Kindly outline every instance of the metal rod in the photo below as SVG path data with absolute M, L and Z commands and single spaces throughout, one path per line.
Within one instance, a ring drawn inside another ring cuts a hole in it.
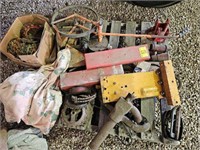
M 91 23 L 96 26 L 99 26 L 100 25 L 99 22 L 93 21 L 86 18 L 77 14 L 76 13 L 76 17 L 87 22 Z
M 125 36 L 136 37 L 151 38 L 176 38 L 179 36 L 165 36 L 155 35 L 141 34 L 128 34 L 114 33 L 106 33 L 102 32 L 101 35 L 106 36 Z
M 67 33 L 70 34 L 71 34 L 75 31 L 76 27 L 77 26 L 73 26 L 72 29 Z M 69 38 L 67 37 L 66 36 L 62 42 L 62 46 L 65 45 L 65 44 Z
M 85 30 L 88 30 L 89 32 L 90 29 L 84 26 L 79 24 L 75 24 L 75 26 L 79 27 Z
M 52 22 L 52 24 L 55 24 L 69 19 L 76 17 L 77 14 L 72 14 L 74 15 L 71 15 L 67 17 L 60 19 L 56 21 Z

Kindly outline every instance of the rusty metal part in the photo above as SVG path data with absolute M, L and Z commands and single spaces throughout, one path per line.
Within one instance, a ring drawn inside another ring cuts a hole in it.
M 93 101 L 96 97 L 96 93 L 91 93 L 93 94 L 88 94 L 74 95 L 71 96 L 71 101 L 75 102 L 73 103 L 76 104 L 82 104 L 87 103 Z
M 100 51 L 104 50 L 108 48 L 108 39 L 105 37 L 103 37 L 102 42 L 98 42 L 98 38 L 91 38 L 89 42 L 88 41 L 88 46 L 90 50 L 95 51 Z
M 128 114 L 128 116 L 124 116 L 122 120 L 123 124 L 124 122 L 126 126 L 132 130 L 138 133 L 148 131 L 150 129 L 150 125 L 146 118 L 143 116 L 141 114 L 137 107 L 135 107 L 132 103 L 132 106 Z M 110 105 L 106 105 L 105 103 L 105 107 L 110 111 L 114 110 L 112 109 L 114 108 Z M 128 96 L 130 97 L 124 98 L 128 101 L 132 101 L 133 99 L 133 97 Z
M 137 123 L 137 124 L 131 121 L 128 117 L 124 116 L 122 120 L 122 122 L 124 122 L 129 128 L 135 132 L 139 133 L 148 131 L 150 128 L 150 124 L 147 122 L 146 122 L 142 124 Z
M 167 38 L 177 38 L 177 36 L 170 36 L 158 35 L 144 34 L 129 34 L 115 33 L 103 33 L 103 32 L 99 35 L 106 36 L 127 36 L 134 37 L 138 38 L 136 37 L 141 38 L 146 38 L 150 39 L 155 38 L 162 38 L 166 39 Z
M 76 24 L 74 25 L 85 30 L 89 31 L 91 29 L 84 26 L 79 24 Z
M 98 37 L 98 41 L 101 42 L 102 42 L 103 36 L 125 36 L 134 37 L 145 38 L 154 39 L 154 41 L 162 42 L 167 38 L 176 38 L 179 36 L 168 36 L 169 32 L 168 26 L 169 22 L 169 20 L 167 20 L 165 24 L 162 24 L 157 21 L 154 27 L 149 30 L 149 32 L 152 32 L 156 35 L 150 34 L 130 34 L 112 33 L 108 33 L 102 32 L 103 27 L 102 24 L 103 24 L 101 20 L 99 19 L 97 19 L 97 21 L 90 20 L 78 14 L 74 14 L 58 20 L 56 22 L 55 20 L 56 16 L 61 12 L 70 8 L 80 7 L 88 9 L 95 13 L 96 16 L 98 16 L 96 12 L 91 8 L 87 6 L 79 5 L 75 5 L 73 6 L 69 6 L 58 11 L 53 15 L 51 23 L 52 24 L 54 28 L 56 28 L 59 33 L 65 36 L 72 38 L 78 38 L 86 36 L 92 33 L 96 34 Z M 78 26 L 81 28 L 85 29 L 85 32 L 84 32 L 80 34 L 67 34 L 59 30 L 56 26 L 56 24 L 73 18 L 75 18 L 81 20 L 85 22 L 88 22 L 92 24 L 96 27 L 89 30 L 88 29 L 90 28 L 87 28 L 81 25 L 76 24 L 76 26 Z M 95 33 L 95 28 L 98 30 Z
M 116 135 L 118 138 L 124 145 L 129 146 L 130 146 L 133 140 L 132 135 L 132 130 L 123 122 L 121 122 L 117 124 L 116 125 L 114 128 L 114 133 L 115 131 Z M 122 131 L 124 133 L 126 133 L 128 137 L 126 137 L 120 136 Z
M 60 88 L 63 90 L 67 90 L 71 88 L 71 87 L 78 86 L 89 86 L 94 85 L 99 83 L 100 79 L 101 76 L 105 76 L 115 74 L 122 74 L 124 73 L 122 65 L 118 65 L 118 66 L 107 67 L 103 68 L 87 70 L 71 72 L 63 74 L 60 77 Z
M 97 135 L 94 138 L 89 145 L 89 147 L 93 150 L 97 150 L 101 144 L 106 138 L 108 135 L 110 131 L 115 125 L 121 121 L 122 121 L 124 115 L 129 112 L 132 107 L 132 103 L 123 98 L 120 98 L 118 102 L 116 103 L 114 108 L 109 115 L 109 119 L 108 120 L 99 131 Z M 129 97 L 126 98 L 129 99 Z M 129 95 L 131 95 L 130 93 Z M 130 99 L 132 99 L 131 97 Z
M 55 13 L 54 14 L 52 17 L 51 24 L 56 24 L 60 22 L 74 18 L 79 18 L 79 19 L 84 21 L 87 22 L 91 23 L 97 26 L 99 25 L 99 23 L 95 21 L 88 19 L 78 14 L 74 13 L 74 14 L 69 16 L 55 21 L 55 19 L 59 12 L 61 12 L 67 9 L 69 9 L 69 7 L 83 7 L 83 8 L 91 10 L 96 16 L 96 20 L 98 21 L 99 20 L 99 16 L 98 15 L 91 7 L 80 5 L 76 5 L 72 6 L 68 6 L 62 9 Z
M 141 123 L 143 119 L 141 115 L 139 110 L 133 105 L 132 106 L 132 107 L 130 111 L 130 112 L 133 116 L 134 117 L 134 121 L 139 124 L 140 123 Z
M 63 128 L 64 127 L 72 128 L 75 129 L 91 131 L 91 122 L 93 114 L 93 108 L 94 104 L 92 102 L 87 104 L 88 105 L 83 108 L 75 108 L 77 109 L 72 108 L 67 110 L 67 114 L 68 114 L 66 118 L 66 109 L 70 107 L 65 103 L 65 100 L 64 103 L 62 110 L 61 108 L 61 114 L 58 121 L 58 126 Z M 71 119 L 77 120 L 75 122 L 75 124 L 71 124 L 71 123 L 69 125 L 69 121 L 71 122 Z M 74 112 L 70 110 L 74 110 L 76 115 L 74 116 L 70 114 Z M 85 113 L 84 114 L 82 113 L 82 109 L 85 109 Z M 83 118 L 81 121 L 80 119 L 83 117 Z M 85 116 L 82 116 L 83 114 Z
M 79 38 L 84 37 L 88 35 L 89 35 L 95 31 L 96 30 L 92 28 L 92 29 L 87 28 L 81 25 L 76 23 L 77 24 L 73 24 L 77 27 L 84 28 L 85 30 L 85 32 L 78 34 L 66 34 L 66 33 L 61 31 L 57 28 L 56 24 L 62 22 L 66 20 L 73 19 L 78 19 L 84 22 L 87 22 L 92 24 L 96 26 L 99 26 L 97 20 L 98 22 L 99 21 L 99 17 L 95 10 L 94 10 L 90 7 L 82 5 L 70 5 L 72 6 L 68 6 L 55 12 L 52 17 L 51 23 L 56 30 L 56 31 L 65 36 L 71 38 Z M 83 8 L 88 10 L 92 12 L 94 15 L 97 21 L 96 21 L 90 20 L 82 16 L 75 13 L 71 15 L 61 19 L 57 20 L 55 20 L 58 15 L 64 11 L 71 9 L 72 9 L 76 8 L 75 9 L 79 8 Z
M 173 67 L 172 65 L 172 61 L 170 60 L 166 61 L 160 62 L 161 80 L 162 78 L 163 84 L 163 88 L 162 86 L 165 96 L 167 99 L 168 104 L 171 105 L 176 106 L 181 104 L 179 93 L 177 86 L 176 80 Z
M 163 136 L 168 139 L 169 138 L 175 140 L 179 140 L 181 139 L 183 126 L 181 115 L 181 108 L 180 106 L 176 106 L 170 110 L 167 111 L 163 114 L 162 127 Z
M 160 53 L 162 54 L 153 55 L 151 56 L 151 60 L 154 61 L 163 61 L 171 59 L 170 58 L 168 53 Z
M 66 44 L 69 38 L 70 37 L 66 37 L 62 40 L 62 44 L 61 47 L 64 47 Z M 72 27 L 70 31 L 69 30 L 68 34 L 71 34 L 75 31 L 76 27 L 75 25 L 74 27 Z
M 67 105 L 64 109 L 66 110 L 62 111 L 62 117 L 63 117 L 62 119 L 64 120 L 65 124 L 67 124 L 68 127 L 81 125 L 83 123 L 87 116 L 86 113 L 86 108 L 84 107 L 79 109 L 75 109 L 69 108 Z
M 77 86 L 79 87 L 73 87 L 69 89 L 69 94 L 76 95 L 77 94 L 81 94 L 85 93 L 86 94 L 91 92 L 91 89 L 87 87 L 81 86 Z
M 23 38 L 28 38 L 40 40 L 40 38 L 41 38 L 44 26 L 39 24 L 27 23 L 26 24 L 25 23 L 20 31 L 20 37 Z
M 18 57 L 18 55 L 30 55 L 37 51 L 37 49 L 39 45 L 40 44 L 30 39 L 20 38 L 14 38 L 16 39 L 12 39 L 8 44 L 7 50 L 16 57 Z
M 162 53 L 166 52 L 168 48 L 167 45 L 163 44 L 158 44 L 154 42 L 155 43 L 152 43 L 150 47 L 150 51 L 154 51 Z
M 68 106 L 68 107 L 76 109 L 86 107 L 88 103 L 95 100 L 96 96 L 96 92 L 92 89 L 88 87 L 74 87 L 69 90 L 69 95 L 65 95 L 66 97 L 65 96 L 66 103 Z
M 76 104 L 69 98 L 70 99 L 66 99 L 66 103 L 69 108 L 74 109 L 80 109 L 87 106 L 87 103 L 80 104 Z
M 169 34 L 169 19 L 167 19 L 165 23 L 160 23 L 159 20 L 156 20 L 155 25 L 151 28 L 146 31 L 146 33 L 154 34 L 160 36 L 165 36 L 167 37 Z M 153 39 L 155 42 L 162 43 L 164 42 L 166 38 L 161 37 L 156 37 Z

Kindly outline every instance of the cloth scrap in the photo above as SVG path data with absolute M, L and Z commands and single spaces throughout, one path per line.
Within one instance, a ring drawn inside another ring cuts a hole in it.
M 46 139 L 43 138 L 40 130 L 35 128 L 28 128 L 30 129 L 22 130 L 17 130 L 15 129 L 8 131 L 8 149 L 11 150 L 48 150 L 48 147 Z
M 17 122 L 19 123 L 22 119 L 27 125 L 31 125 L 41 130 L 43 134 L 48 134 L 50 130 L 54 125 L 57 119 L 59 114 L 59 110 L 62 103 L 62 95 L 57 83 L 57 79 L 58 79 L 61 73 L 65 72 L 69 65 L 71 58 L 71 54 L 69 49 L 65 49 L 58 52 L 57 59 L 53 64 L 41 66 L 38 71 L 25 71 L 16 73 L 9 77 L 2 83 L 0 85 L 0 100 L 4 105 L 5 117 L 8 122 Z

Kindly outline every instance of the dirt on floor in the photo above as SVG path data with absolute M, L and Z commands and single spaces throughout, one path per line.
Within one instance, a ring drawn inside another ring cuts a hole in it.
M 1 8 L 0 16 L 1 18 L 1 38 L 2 38 L 16 17 L 27 14 L 33 13 L 37 13 L 49 16 L 53 15 L 53 10 L 56 9 L 63 8 L 66 3 L 70 4 L 83 4 L 91 6 L 98 12 L 101 18 L 108 20 L 120 20 L 125 22 L 130 20 L 139 22 L 144 21 L 149 21 L 154 22 L 158 17 L 161 21 L 165 21 L 168 17 L 170 20 L 170 33 L 177 33 L 181 31 L 186 27 L 190 29 L 190 31 L 185 37 L 178 39 L 174 39 L 170 41 L 171 50 L 170 53 L 175 71 L 176 77 L 180 79 L 183 84 L 179 90 L 182 103 L 182 111 L 184 128 L 183 131 L 183 137 L 179 146 L 172 146 L 135 140 L 130 146 L 123 145 L 120 140 L 116 137 L 109 136 L 99 149 L 110 150 L 126 149 L 127 150 L 138 149 L 142 150 L 147 149 L 189 149 L 195 150 L 200 148 L 199 142 L 200 138 L 199 130 L 200 90 L 199 86 L 200 82 L 200 8 L 200 0 L 186 0 L 176 5 L 166 8 L 159 9 L 151 8 L 144 8 L 133 5 L 126 2 L 117 2 L 98 0 L 53 0 L 3 0 L 0 2 Z M 72 129 L 62 128 L 55 126 L 47 137 L 49 149 L 70 150 L 75 149 L 73 150 L 85 149 L 90 141 L 96 133 L 90 133 L 86 131 L 80 131 Z M 14 63 L 9 60 L 4 60 L 3 57 L 0 61 L 0 83 L 4 81 L 9 76 L 16 72 L 28 69 Z M 3 107 L 1 107 L 1 116 L 0 120 L 1 126 L 5 125 L 13 128 L 18 128 L 18 125 L 6 123 L 4 116 Z

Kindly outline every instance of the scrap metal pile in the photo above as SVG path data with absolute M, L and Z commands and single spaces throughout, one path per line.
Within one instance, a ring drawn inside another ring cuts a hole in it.
M 32 65 L 30 61 L 24 64 L 19 60 L 15 61 L 15 59 L 22 59 L 21 55 L 32 55 L 34 52 L 34 57 L 37 57 L 38 52 L 37 47 L 41 47 L 42 44 L 38 45 L 40 37 L 44 38 L 44 32 L 39 34 L 44 28 L 44 26 L 27 23 L 22 26 L 20 33 L 23 38 L 27 38 L 26 40 L 17 38 L 7 41 L 7 51 L 2 51 L 9 59 L 11 54 L 16 58 L 11 60 L 27 66 L 37 67 L 40 61 L 40 66 L 55 60 L 55 52 L 67 48 L 71 51 L 71 58 L 67 71 L 61 74 L 59 80 L 59 87 L 62 92 L 63 98 L 63 103 L 60 109 L 60 115 L 57 120 L 60 127 L 66 127 L 99 132 L 91 142 L 89 146 L 92 149 L 97 149 L 109 134 L 118 136 L 124 144 L 130 144 L 132 139 L 140 139 L 154 142 L 177 145 L 181 138 L 182 133 L 181 102 L 172 64 L 169 55 L 168 39 L 173 38 L 177 38 L 181 35 L 175 35 L 171 36 L 169 30 L 169 20 L 162 24 L 158 20 L 153 24 L 149 22 L 138 23 L 131 21 L 124 23 L 120 21 L 109 21 L 100 19 L 97 13 L 89 7 L 85 6 L 68 6 L 55 12 L 51 20 L 51 26 L 56 35 L 49 49 L 51 49 L 48 55 L 43 54 L 44 59 L 37 59 L 37 65 Z M 158 129 L 155 125 L 156 104 L 160 103 L 160 128 Z M 87 13 L 75 13 L 65 16 L 65 11 L 73 12 L 73 10 L 87 10 Z M 29 52 L 23 52 L 25 47 Z M 51 39 L 46 41 L 51 43 Z M 27 61 L 27 59 L 22 60 Z

